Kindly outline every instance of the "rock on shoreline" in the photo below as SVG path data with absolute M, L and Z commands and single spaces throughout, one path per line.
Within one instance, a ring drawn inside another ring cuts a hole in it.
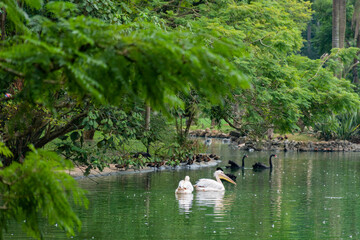
M 261 141 L 248 141 L 244 143 L 239 145 L 239 149 L 246 150 L 253 149 L 257 151 L 261 151 L 265 150 L 272 151 L 288 151 L 311 152 L 338 152 L 342 151 L 347 152 L 360 152 L 360 144 L 350 143 L 352 142 L 342 140 L 332 141 L 307 142 L 303 141 L 286 140 L 282 141 L 277 140 L 273 140 L 267 141 L 263 140 Z
M 315 142 L 309 141 L 297 141 L 285 139 L 281 140 L 277 139 L 269 140 L 262 140 L 256 141 L 248 140 L 247 137 L 241 136 L 238 132 L 233 131 L 228 134 L 221 133 L 220 131 L 207 129 L 205 130 L 195 130 L 190 132 L 190 137 L 205 137 L 206 139 L 217 138 L 222 139 L 226 138 L 231 139 L 231 143 L 237 145 L 239 149 L 244 150 L 267 151 L 288 151 L 311 152 L 338 152 L 342 151 L 347 152 L 360 152 L 360 144 L 353 143 L 345 140 L 325 141 L 319 141 Z

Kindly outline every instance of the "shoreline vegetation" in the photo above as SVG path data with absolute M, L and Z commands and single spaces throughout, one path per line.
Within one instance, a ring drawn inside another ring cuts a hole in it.
M 353 143 L 345 140 L 324 141 L 318 140 L 311 136 L 294 137 L 302 140 L 293 140 L 294 136 L 286 139 L 280 136 L 270 140 L 249 140 L 245 137 L 239 136 L 234 132 L 226 133 L 216 130 L 196 130 L 190 131 L 190 137 L 195 138 L 204 138 L 204 145 L 210 145 L 213 139 L 217 139 L 226 144 L 232 144 L 240 150 L 249 151 L 296 151 L 303 152 L 307 151 L 318 152 L 338 152 L 342 151 L 347 152 L 360 152 L 360 144 Z M 82 179 L 88 177 L 92 178 L 95 177 L 109 176 L 122 174 L 143 173 L 156 171 L 190 169 L 196 169 L 204 167 L 212 167 L 218 165 L 221 161 L 221 156 L 210 156 L 213 154 L 203 154 L 194 155 L 197 156 L 202 156 L 203 159 L 199 161 L 183 162 L 175 166 L 166 165 L 158 166 L 150 166 L 150 163 L 146 163 L 145 166 L 135 166 L 121 167 L 116 164 L 110 164 L 101 171 L 97 169 L 92 169 L 89 174 L 85 176 L 86 166 L 76 166 L 72 169 L 67 171 L 69 175 L 77 179 Z
M 82 166 L 75 166 L 75 168 L 66 171 L 69 175 L 76 179 L 82 179 L 88 177 L 90 178 L 95 177 L 109 176 L 123 174 L 139 173 L 143 173 L 157 171 L 170 170 L 193 169 L 198 169 L 204 167 L 213 167 L 219 164 L 222 160 L 211 160 L 207 162 L 195 162 L 191 164 L 182 163 L 179 165 L 173 166 L 150 167 L 146 166 L 142 167 L 130 166 L 127 168 L 120 168 L 116 167 L 116 164 L 110 164 L 109 167 L 105 167 L 101 172 L 97 169 L 92 169 L 89 175 L 86 176 L 84 175 L 86 167 Z

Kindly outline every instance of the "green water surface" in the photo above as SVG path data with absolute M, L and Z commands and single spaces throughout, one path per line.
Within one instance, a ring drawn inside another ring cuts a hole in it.
M 97 183 L 88 179 L 79 179 L 79 184 L 89 192 L 90 206 L 88 210 L 80 209 L 76 210 L 83 224 L 81 232 L 72 238 L 68 237 L 56 226 L 44 226 L 44 239 L 331 239 L 360 239 L 360 153 L 277 153 L 278 158 L 274 160 L 274 171 L 253 172 L 251 165 L 258 160 L 266 163 L 270 152 L 247 152 L 246 170 L 233 172 L 238 177 L 236 186 L 225 183 L 226 193 L 199 193 L 195 191 L 191 195 L 176 196 L 174 192 L 180 180 L 189 175 L 193 184 L 199 178 L 213 178 L 214 166 L 195 170 L 162 171 L 93 178 Z M 223 167 L 229 159 L 240 163 L 243 152 L 228 145 L 213 144 L 208 150 L 221 155 L 223 161 L 219 165 Z M 12 226 L 4 237 L 8 239 L 28 239 L 18 226 Z

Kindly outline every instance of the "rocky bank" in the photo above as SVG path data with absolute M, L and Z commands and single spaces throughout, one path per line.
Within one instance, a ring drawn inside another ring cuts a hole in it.
M 360 144 L 356 144 L 345 140 L 325 141 L 320 141 L 314 142 L 308 141 L 297 141 L 285 139 L 262 140 L 258 141 L 250 140 L 236 132 L 231 132 L 228 134 L 222 133 L 216 130 L 205 129 L 207 130 L 197 130 L 190 132 L 190 136 L 195 137 L 204 137 L 205 139 L 218 138 L 223 139 L 228 139 L 232 144 L 236 144 L 238 148 L 244 150 L 267 151 L 302 151 L 325 152 L 337 152 L 341 151 L 348 152 L 360 152 Z

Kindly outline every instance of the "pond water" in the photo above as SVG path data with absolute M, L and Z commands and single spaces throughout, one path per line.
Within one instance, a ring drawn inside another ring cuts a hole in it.
M 200 193 L 195 191 L 190 195 L 176 196 L 174 192 L 180 180 L 189 175 L 192 183 L 201 178 L 213 178 L 213 173 L 216 167 L 210 167 L 194 170 L 163 171 L 94 178 L 97 184 L 87 178 L 79 180 L 80 185 L 89 191 L 90 206 L 88 210 L 78 209 L 77 212 L 83 222 L 82 231 L 72 239 L 323 239 L 327 238 L 344 239 L 360 239 L 360 153 L 277 153 L 278 158 L 274 159 L 274 167 L 272 171 L 253 172 L 251 165 L 258 160 L 267 163 L 270 152 L 247 152 L 248 156 L 245 163 L 247 169 L 231 173 L 238 175 L 237 186 L 225 182 L 225 193 Z M 224 167 L 229 159 L 241 163 L 243 152 L 224 144 L 211 144 L 209 151 L 219 154 L 223 161 L 218 165 Z M 44 231 L 45 239 L 66 239 L 65 235 L 56 226 L 47 226 Z M 11 227 L 4 239 L 27 239 L 26 235 L 20 232 L 18 227 Z

